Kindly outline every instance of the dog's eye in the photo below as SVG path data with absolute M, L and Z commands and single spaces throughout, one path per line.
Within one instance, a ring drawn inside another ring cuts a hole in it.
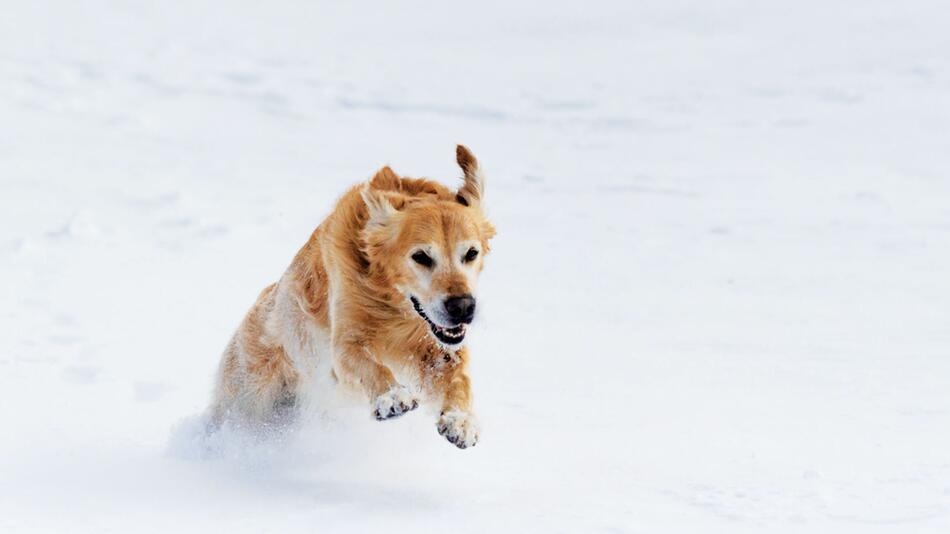
M 463 259 L 464 262 L 470 262 L 474 260 L 478 255 L 478 250 L 473 247 L 469 249 Z
M 423 266 L 428 267 L 432 267 L 434 261 L 429 255 L 422 251 L 416 251 L 411 257 L 415 262 Z

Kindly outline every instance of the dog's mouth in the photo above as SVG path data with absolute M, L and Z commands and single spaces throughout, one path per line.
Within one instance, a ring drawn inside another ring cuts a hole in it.
M 410 299 L 417 314 L 427 322 L 432 332 L 438 340 L 447 345 L 456 345 L 461 343 L 464 339 L 466 332 L 466 324 L 462 324 L 452 327 L 444 327 L 437 324 L 430 319 L 424 311 L 418 300 L 414 297 L 410 295 Z

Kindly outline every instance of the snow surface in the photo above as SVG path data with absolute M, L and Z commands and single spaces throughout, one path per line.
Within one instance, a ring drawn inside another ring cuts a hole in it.
M 97 0 L 85 2 L 4 2 L 0 21 L 0 532 L 616 532 L 663 533 L 827 532 L 949 532 L 950 513 L 950 9 L 940 1 L 648 2 L 133 2 Z M 375 423 L 367 405 L 312 417 L 298 431 L 264 440 L 224 434 L 213 444 L 193 440 L 221 349 L 260 289 L 276 279 L 343 189 L 388 163 L 400 172 L 454 181 L 454 143 L 469 144 L 488 172 L 487 204 L 499 231 L 481 286 L 482 319 L 470 335 L 481 440 L 475 449 L 457 450 L 437 434 L 433 415 L 420 410 L 393 422 Z

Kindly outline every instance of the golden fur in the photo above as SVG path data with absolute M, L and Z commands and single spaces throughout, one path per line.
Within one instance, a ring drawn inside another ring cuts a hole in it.
M 396 417 L 415 408 L 421 399 L 441 403 L 438 431 L 461 449 L 476 444 L 478 428 L 472 410 L 472 394 L 467 369 L 469 354 L 465 345 L 441 342 L 433 332 L 443 328 L 444 298 L 474 293 L 474 285 L 495 230 L 482 211 L 484 180 L 475 157 L 462 145 L 457 146 L 457 160 L 464 172 L 464 183 L 457 192 L 430 180 L 401 177 L 385 166 L 368 182 L 349 189 L 304 245 L 279 281 L 263 290 L 228 345 L 220 365 L 211 414 L 215 426 L 229 419 L 266 424 L 292 412 L 313 384 L 311 374 L 321 361 L 329 357 L 334 378 L 367 394 L 377 419 Z M 411 258 L 421 250 L 434 262 L 429 268 Z M 397 382 L 396 373 L 413 382 L 411 389 Z M 451 327 L 464 336 L 465 325 Z M 419 303 L 415 309 L 410 295 Z

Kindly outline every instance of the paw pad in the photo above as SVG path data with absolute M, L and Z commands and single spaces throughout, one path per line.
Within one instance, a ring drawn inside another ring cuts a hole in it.
M 461 449 L 472 447 L 478 442 L 478 438 L 479 430 L 477 421 L 474 415 L 470 413 L 454 410 L 442 414 L 437 424 L 437 431 L 448 441 Z
M 415 409 L 419 406 L 419 401 L 405 386 L 396 386 L 377 398 L 375 402 L 374 416 L 377 420 L 382 421 L 398 417 Z

